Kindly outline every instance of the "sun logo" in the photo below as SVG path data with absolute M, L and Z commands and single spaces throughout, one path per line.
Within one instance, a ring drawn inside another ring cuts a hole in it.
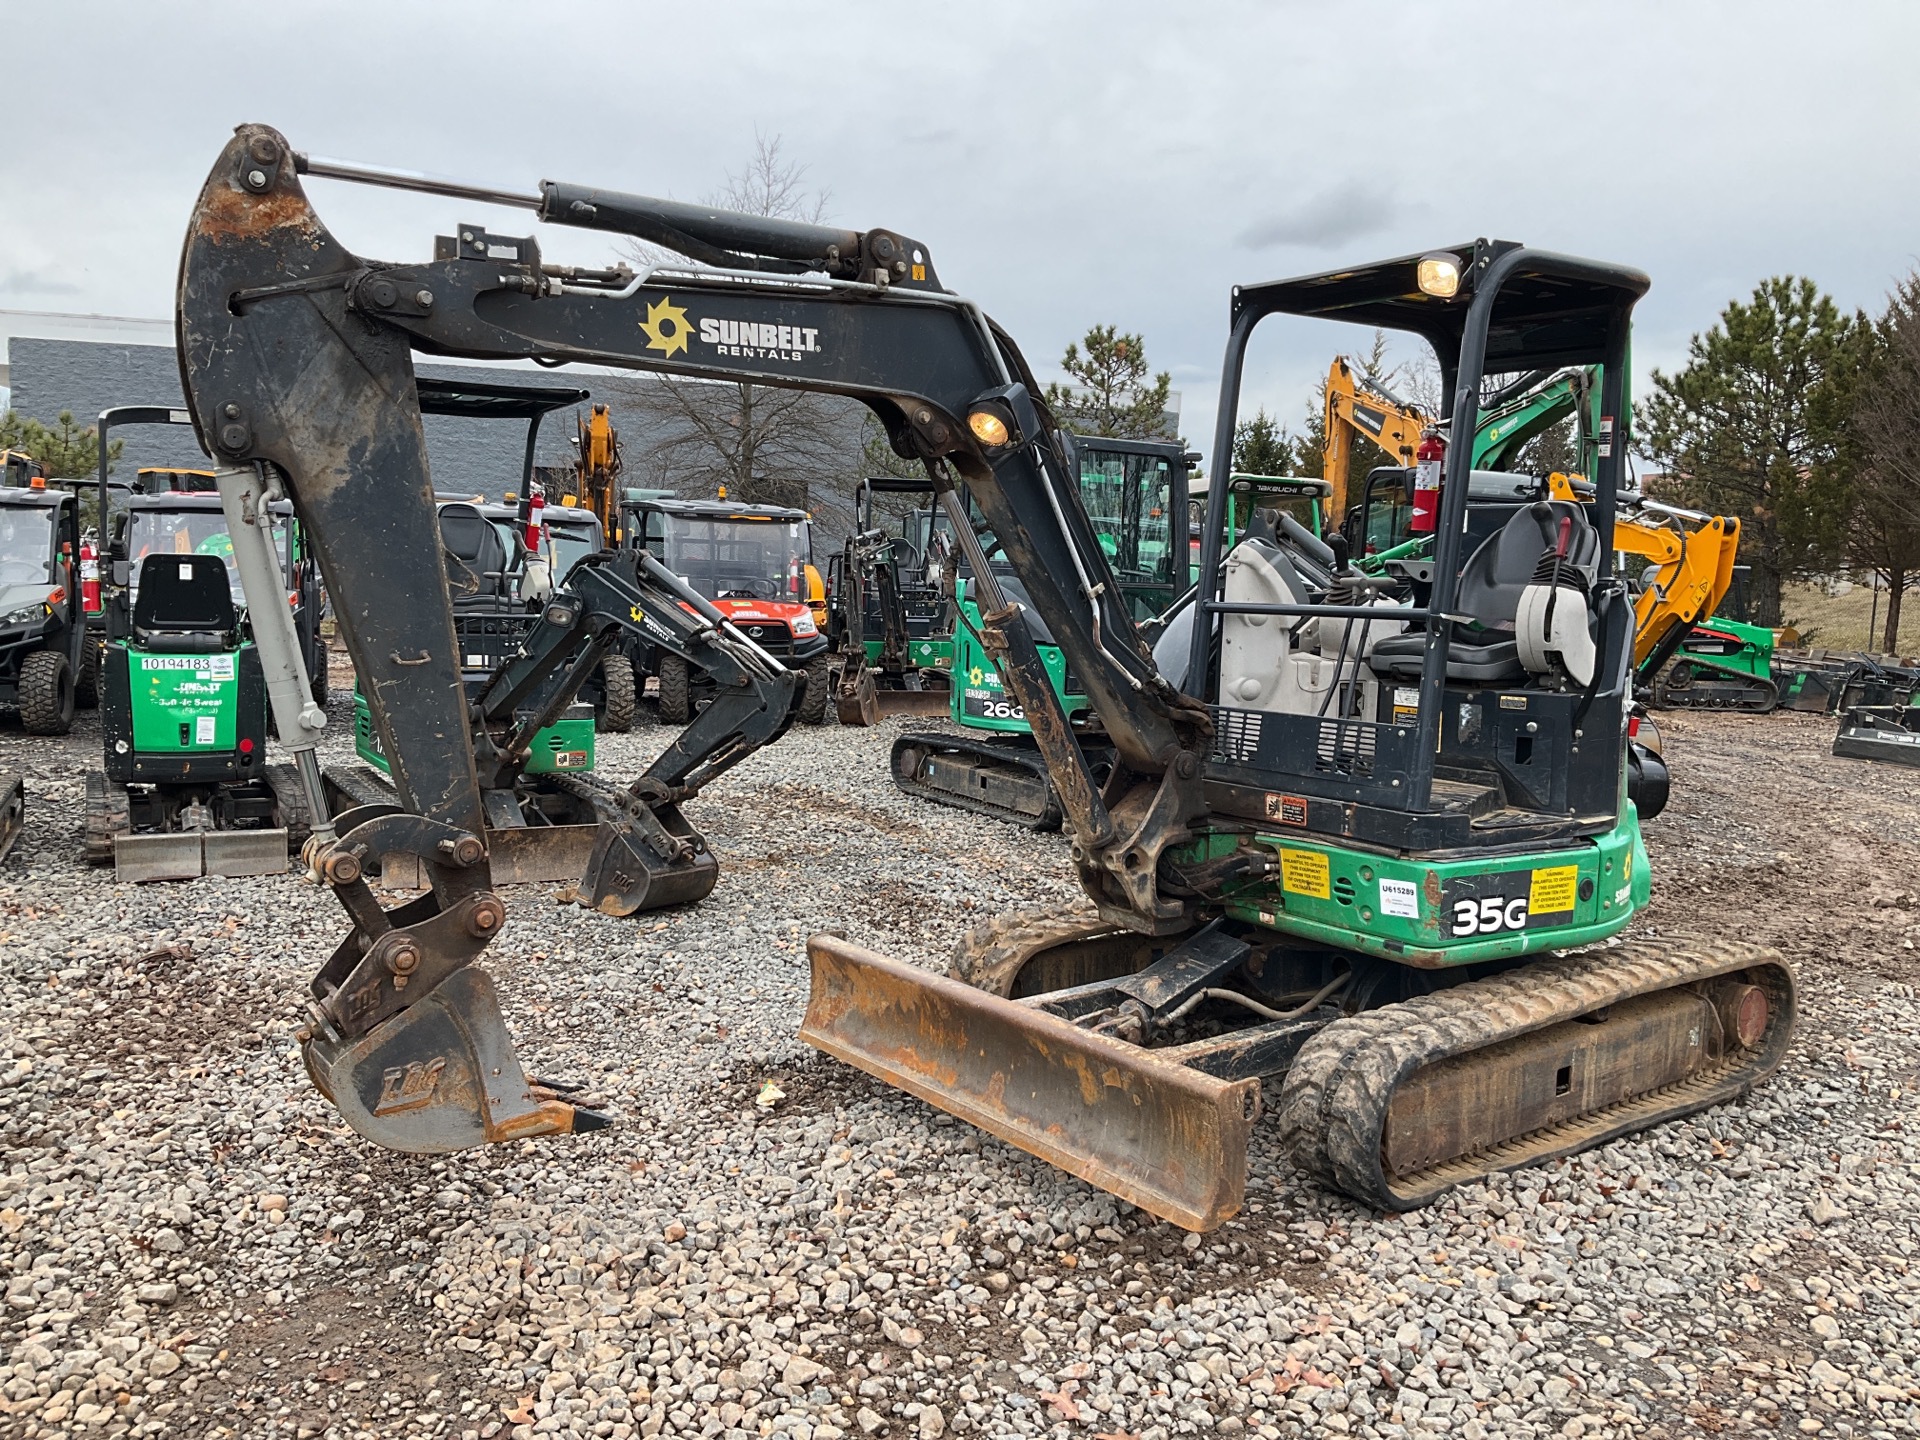
M 661 351 L 667 358 L 686 350 L 693 328 L 684 309 L 673 304 L 670 298 L 664 298 L 648 306 L 647 319 L 638 327 L 647 338 L 647 348 Z

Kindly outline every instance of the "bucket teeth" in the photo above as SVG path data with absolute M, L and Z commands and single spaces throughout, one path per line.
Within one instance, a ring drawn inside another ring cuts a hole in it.
M 330 1041 L 315 1035 L 303 1044 L 305 1062 L 316 1084 L 355 1131 L 384 1147 L 410 1153 L 445 1153 L 501 1141 L 604 1128 L 611 1122 L 603 1114 L 581 1109 L 526 1079 L 513 1050 L 490 978 L 470 964 L 457 970 L 432 992 L 352 1041 Z

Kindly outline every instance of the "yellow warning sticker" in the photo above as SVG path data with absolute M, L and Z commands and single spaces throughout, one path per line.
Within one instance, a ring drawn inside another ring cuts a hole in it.
M 1531 871 L 1528 913 L 1533 916 L 1571 911 L 1575 908 L 1578 882 L 1578 866 L 1571 865 Z
M 1285 892 L 1323 899 L 1330 899 L 1330 870 L 1328 856 L 1319 852 L 1282 848 L 1280 852 L 1282 885 Z

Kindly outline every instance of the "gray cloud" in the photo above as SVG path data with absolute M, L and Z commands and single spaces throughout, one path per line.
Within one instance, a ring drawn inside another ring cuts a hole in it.
M 82 293 L 80 286 L 54 278 L 45 272 L 14 269 L 0 279 L 0 293 L 24 295 L 72 295 Z
M 1394 216 L 1394 203 L 1387 193 L 1363 182 L 1348 181 L 1293 203 L 1279 214 L 1256 222 L 1238 235 L 1238 244 L 1255 250 L 1280 247 L 1333 248 L 1386 228 Z

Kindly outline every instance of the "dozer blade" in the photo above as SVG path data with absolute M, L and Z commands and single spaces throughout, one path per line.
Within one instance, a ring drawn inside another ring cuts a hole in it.
M 289 869 L 288 832 L 282 828 L 237 831 L 211 831 L 118 835 L 112 840 L 116 882 L 128 883 L 189 880 L 208 875 L 235 877 L 280 874 Z
M 483 971 L 470 965 L 456 971 L 430 995 L 392 1016 L 355 1041 L 330 1041 L 311 1035 L 302 1046 L 309 1076 L 356 1132 L 387 1148 L 418 1154 L 445 1153 L 501 1141 L 603 1128 L 610 1122 L 594 1111 L 578 1109 L 526 1080 L 508 1036 L 492 983 Z
M 24 785 L 21 777 L 14 774 L 0 774 L 0 861 L 4 861 L 22 834 L 24 826 Z
M 289 831 L 283 828 L 240 831 L 217 831 L 203 833 L 204 870 L 205 874 L 233 877 L 286 873 L 289 867 Z
M 903 716 L 937 717 L 946 715 L 950 709 L 950 693 L 944 684 L 923 688 L 911 688 L 898 684 L 879 685 L 870 668 L 861 668 L 854 679 L 843 678 L 835 690 L 836 714 L 841 725 L 870 726 L 884 719 Z
M 926 689 L 885 688 L 876 690 L 878 714 L 881 719 L 905 716 L 938 717 L 949 713 L 951 703 L 949 695 L 942 689 Z
M 1261 1106 L 1258 1080 L 1220 1080 L 1031 1007 L 892 960 L 828 935 L 810 939 L 811 989 L 801 1039 L 1163 1219 L 1197 1232 L 1214 1229 L 1238 1211 L 1244 1195 L 1248 1135 Z

